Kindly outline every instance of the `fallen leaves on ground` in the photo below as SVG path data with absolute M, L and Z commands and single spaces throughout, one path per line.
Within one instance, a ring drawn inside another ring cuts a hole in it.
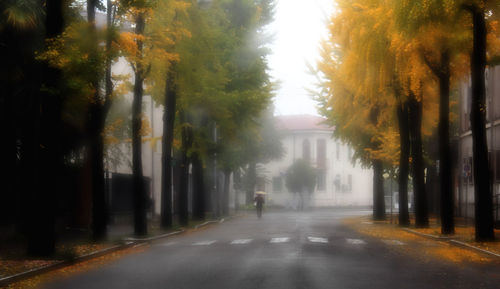
M 352 218 L 344 220 L 345 224 L 362 234 L 382 240 L 398 240 L 405 243 L 407 246 L 394 246 L 393 248 L 398 251 L 412 256 L 426 262 L 434 260 L 440 260 L 455 263 L 487 263 L 498 262 L 498 260 L 474 251 L 454 246 L 446 242 L 429 239 L 403 230 L 396 224 L 392 224 L 388 221 L 383 221 L 373 222 L 366 216 L 361 218 Z M 423 229 L 411 229 L 424 233 L 439 236 L 435 232 L 436 228 L 431 227 Z M 457 233 L 466 234 L 470 234 L 470 228 L 458 228 Z M 492 246 L 500 246 L 499 242 L 487 243 L 482 245 L 491 249 Z M 480 247 L 478 243 L 472 244 Z
M 85 272 L 103 265 L 107 264 L 124 256 L 129 254 L 138 253 L 144 251 L 147 246 L 146 245 L 138 247 L 134 247 L 118 251 L 93 259 L 62 268 L 57 270 L 28 279 L 11 284 L 5 288 L 11 289 L 32 288 L 37 288 L 40 284 L 54 280 L 70 276 L 74 274 Z
M 5 277 L 54 264 L 61 261 L 75 258 L 79 256 L 83 256 L 112 246 L 111 244 L 103 243 L 99 244 L 93 243 L 72 243 L 68 244 L 59 244 L 56 249 L 56 254 L 53 258 L 47 259 L 32 259 L 22 255 L 25 251 L 22 251 L 12 256 L 0 256 L 0 277 Z

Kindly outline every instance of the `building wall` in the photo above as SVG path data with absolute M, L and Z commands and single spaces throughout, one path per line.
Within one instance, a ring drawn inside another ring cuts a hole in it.
M 351 161 L 352 154 L 352 150 L 346 145 L 337 140 L 333 139 L 331 130 L 318 130 L 314 131 L 295 131 L 287 133 L 282 141 L 284 146 L 285 154 L 281 160 L 271 162 L 263 166 L 264 170 L 269 181 L 264 188 L 268 194 L 267 199 L 268 204 L 282 206 L 290 208 L 296 207 L 297 203 L 296 196 L 287 190 L 285 182 L 285 175 L 287 170 L 296 159 L 304 158 L 303 151 L 304 142 L 309 140 L 310 148 L 310 162 L 313 167 L 324 170 L 324 187 L 317 185 L 315 190 L 309 201 L 309 205 L 316 207 L 337 206 L 368 206 L 372 204 L 372 171 L 369 169 L 363 169 L 358 162 L 354 166 Z M 325 157 L 323 163 L 318 156 L 318 140 L 323 140 L 325 144 Z M 281 179 L 281 185 L 273 184 Z M 349 186 L 349 177 L 351 180 Z
M 142 145 L 142 155 L 143 175 L 151 179 L 151 185 L 150 189 L 152 198 L 154 203 L 154 210 L 156 214 L 160 214 L 161 178 L 161 139 L 157 139 L 163 135 L 163 105 L 159 105 L 154 101 L 150 95 L 143 95 L 143 112 L 149 123 L 151 131 L 150 135 L 144 137 Z M 132 174 L 132 146 L 130 141 L 127 140 L 119 146 L 121 146 L 121 152 L 124 159 L 118 166 L 109 168 L 109 172 L 113 172 L 127 174 Z M 118 61 L 113 64 L 112 71 L 114 75 L 130 75 L 129 81 L 133 83 L 134 79 L 134 75 L 130 65 L 122 56 Z M 129 115 L 131 115 L 131 106 L 133 99 L 133 95 L 131 92 L 124 96 L 124 100 L 130 104 L 130 111 Z
M 458 186 L 455 199 L 456 205 L 457 215 L 461 216 L 474 217 L 474 180 L 473 175 L 472 146 L 472 135 L 470 129 L 471 83 L 470 78 L 460 84 L 459 89 L 459 147 L 458 173 L 457 177 L 458 181 Z M 486 131 L 491 173 L 493 183 L 493 188 L 495 216 L 495 220 L 500 220 L 500 212 L 498 209 L 500 202 L 500 66 L 496 66 L 488 69 L 486 73 L 486 95 L 487 117 Z

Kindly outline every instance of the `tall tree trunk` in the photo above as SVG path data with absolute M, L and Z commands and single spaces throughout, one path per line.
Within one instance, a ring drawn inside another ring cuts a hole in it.
M 164 125 L 163 125 L 162 148 L 162 170 L 161 203 L 161 227 L 165 229 L 171 228 L 173 224 L 173 205 L 172 201 L 173 195 L 173 180 L 172 176 L 173 172 L 173 159 L 172 154 L 174 127 L 176 111 L 177 85 L 176 75 L 177 73 L 176 64 L 173 61 L 168 69 L 166 80 L 165 99 L 165 104 L 163 118 Z
M 0 223 L 10 224 L 14 222 L 19 211 L 17 199 L 18 197 L 16 185 L 17 167 L 17 137 L 16 132 L 18 124 L 15 119 L 15 103 L 14 98 L 10 91 L 7 87 L 11 85 L 1 80 L 0 85 L 3 89 L 0 88 L 0 129 L 3 133 L 3 135 L 0 139 L 0 167 L 2 173 L 0 173 L 0 182 L 2 185 L 2 192 L 0 195 Z
M 33 231 L 28 241 L 28 251 L 31 255 L 44 256 L 52 255 L 55 251 L 55 234 L 56 200 L 60 189 L 62 166 L 61 133 L 61 120 L 62 98 L 60 87 L 61 71 L 44 63 L 42 67 L 42 83 L 46 90 L 40 90 L 38 107 L 35 107 L 35 113 L 40 114 L 39 134 L 35 139 L 35 144 L 38 149 L 36 164 L 38 179 L 38 187 L 33 199 L 35 219 L 31 229 Z M 46 33 L 45 38 L 50 39 L 56 37 L 62 33 L 64 24 L 63 17 L 63 1 L 59 0 L 46 1 Z
M 104 166 L 103 162 L 104 156 L 104 145 L 102 137 L 102 133 L 104 128 L 104 122 L 101 104 L 93 103 L 90 107 L 89 134 L 89 140 L 90 144 L 89 149 L 89 154 L 91 165 L 91 179 L 92 201 L 92 238 L 95 240 L 101 240 L 106 238 L 107 232 L 107 206 L 105 190 L 104 171 Z
M 235 193 L 234 205 L 235 211 L 238 211 L 239 209 L 240 204 L 239 197 L 239 192 L 241 188 L 241 178 L 240 167 L 233 172 L 233 181 L 234 185 L 233 185 Z
M 253 204 L 254 194 L 255 194 L 256 178 L 256 164 L 255 162 L 251 162 L 248 166 L 246 178 L 246 198 L 245 202 L 247 206 Z
M 188 201 L 189 174 L 190 159 L 188 155 L 188 152 L 192 145 L 192 131 L 191 127 L 185 124 L 182 128 L 182 135 L 181 166 L 180 178 L 179 201 L 179 223 L 184 226 L 187 226 L 189 222 Z M 183 119 L 182 115 L 180 119 Z
M 89 153 L 92 175 L 91 173 L 92 206 L 92 236 L 94 240 L 101 240 L 106 238 L 107 234 L 108 208 L 104 177 L 104 142 L 103 135 L 106 117 L 111 105 L 112 84 L 111 75 L 111 58 L 110 54 L 112 41 L 112 34 L 111 30 L 112 24 L 112 2 L 108 0 L 107 21 L 106 51 L 105 68 L 105 96 L 101 97 L 99 73 L 96 73 L 95 77 L 92 82 L 92 85 L 95 89 L 94 101 L 90 104 L 89 113 Z M 91 52 L 92 62 L 97 61 L 98 40 L 97 36 L 95 18 L 95 12 L 97 1 L 89 0 L 87 3 L 87 14 L 90 27 L 90 33 L 93 43 L 93 47 Z
M 222 207 L 222 214 L 225 216 L 229 215 L 229 196 L 230 184 L 231 170 L 227 169 L 225 169 L 224 172 L 224 186 L 223 190 Z
M 471 57 L 472 102 L 471 103 L 471 116 L 470 114 L 473 144 L 473 159 L 474 163 L 473 167 L 474 179 L 475 201 L 475 237 L 477 241 L 487 241 L 494 240 L 493 204 L 492 199 L 491 179 L 488 158 L 488 152 L 485 123 L 486 125 L 485 82 L 486 52 L 486 40 L 487 34 L 484 8 L 475 6 L 470 8 L 473 20 L 473 49 Z
M 199 220 L 205 220 L 205 187 L 204 180 L 203 167 L 202 162 L 200 158 L 199 152 L 193 152 L 191 159 L 192 163 L 193 187 L 193 215 L 194 219 Z
M 451 151 L 449 129 L 449 106 L 450 84 L 450 57 L 448 51 L 443 51 L 441 55 L 441 63 L 438 76 L 439 82 L 440 99 L 439 114 L 439 123 L 438 127 L 439 133 L 439 150 L 440 160 L 439 164 L 440 186 L 440 207 L 441 229 L 442 234 L 454 234 L 454 199 L 452 185 L 452 178 Z
M 141 62 L 143 54 L 143 41 L 140 39 L 137 40 L 137 60 L 135 70 L 135 78 L 132 111 L 132 155 L 133 161 L 132 165 L 133 177 L 134 205 L 134 224 L 135 234 L 139 236 L 143 236 L 147 234 L 147 224 L 146 211 L 147 197 L 145 193 L 145 186 L 143 178 L 142 157 L 142 143 L 141 138 L 142 114 L 143 83 L 145 71 Z M 143 13 L 141 12 L 136 15 L 136 24 L 135 33 L 138 35 L 144 35 L 145 19 Z
M 397 108 L 397 113 L 399 129 L 400 139 L 400 149 L 399 172 L 398 178 L 399 194 L 398 202 L 399 210 L 399 225 L 406 227 L 410 225 L 408 206 L 408 183 L 409 165 L 410 143 L 408 117 L 408 107 L 406 102 L 400 102 Z
M 385 220 L 385 206 L 383 178 L 383 164 L 381 160 L 372 159 L 373 175 L 373 216 L 374 220 Z
M 415 227 L 428 227 L 429 223 L 428 218 L 427 197 L 425 187 L 425 176 L 424 171 L 425 167 L 423 158 L 422 145 L 422 137 L 421 133 L 422 115 L 423 111 L 422 102 L 417 100 L 415 95 L 410 91 L 410 98 L 408 102 L 409 108 L 409 116 L 410 140 L 410 147 L 412 162 L 412 170 L 415 206 Z

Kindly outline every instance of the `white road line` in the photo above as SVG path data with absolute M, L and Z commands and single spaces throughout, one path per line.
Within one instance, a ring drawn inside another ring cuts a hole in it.
M 383 240 L 381 241 L 388 245 L 394 245 L 399 246 L 404 245 L 406 244 L 398 240 Z
M 367 243 L 364 240 L 360 239 L 353 239 L 347 238 L 346 241 L 348 244 L 355 245 L 364 245 Z
M 175 245 L 178 243 L 176 242 L 170 241 L 172 242 L 162 243 L 157 245 L 160 246 L 170 246 Z
M 314 237 L 308 236 L 307 238 L 310 242 L 317 243 L 328 243 L 328 239 L 326 238 L 318 237 Z
M 247 244 L 251 242 L 253 240 L 251 239 L 237 239 L 230 242 L 231 246 L 232 245 Z
M 287 237 L 281 237 L 277 238 L 272 238 L 270 241 L 270 243 L 285 243 L 289 241 L 289 238 Z
M 202 241 L 191 244 L 194 246 L 206 246 L 214 244 L 217 241 L 215 240 L 208 240 L 206 241 Z

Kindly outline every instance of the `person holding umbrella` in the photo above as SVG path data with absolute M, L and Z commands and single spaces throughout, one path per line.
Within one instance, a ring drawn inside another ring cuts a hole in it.
M 263 191 L 257 191 L 254 199 L 254 203 L 256 207 L 257 213 L 258 218 L 260 219 L 262 216 L 262 211 L 264 203 L 265 203 L 264 196 L 266 193 Z

